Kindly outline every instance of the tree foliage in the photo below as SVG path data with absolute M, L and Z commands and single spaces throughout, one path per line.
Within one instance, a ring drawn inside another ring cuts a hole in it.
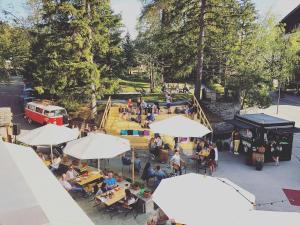
M 148 58 L 152 58 L 156 66 L 160 76 L 167 80 L 175 80 L 179 78 L 188 77 L 194 79 L 195 86 L 202 82 L 199 78 L 199 60 L 203 55 L 203 77 L 206 82 L 217 82 L 224 86 L 226 95 L 229 88 L 234 91 L 238 101 L 244 106 L 256 105 L 264 106 L 269 104 L 269 92 L 272 88 L 272 79 L 280 79 L 282 83 L 291 76 L 295 63 L 295 55 L 290 38 L 285 35 L 283 27 L 277 24 L 271 16 L 263 21 L 259 20 L 253 3 L 249 0 L 208 0 L 204 1 L 196 0 L 145 0 L 142 15 L 140 19 L 140 25 L 138 41 L 144 43 L 142 46 L 143 54 L 148 54 Z M 206 2 L 204 13 L 200 11 L 202 2 Z M 200 24 L 201 15 L 204 15 L 204 21 Z M 202 35 L 201 26 L 204 30 L 204 37 L 201 41 Z
M 35 41 L 32 46 L 32 53 L 33 57 L 27 68 L 28 74 L 32 76 L 36 89 L 42 94 L 51 98 L 57 99 L 64 105 L 69 108 L 75 108 L 80 104 L 89 102 L 93 95 L 101 96 L 109 90 L 109 81 L 101 82 L 101 76 L 105 77 L 110 77 L 115 76 L 118 70 L 118 58 L 121 53 L 121 30 L 120 16 L 114 14 L 110 7 L 109 1 L 85 0 L 45 1 L 35 0 L 30 3 L 36 6 L 36 10 L 34 32 Z M 116 83 L 111 83 L 112 87 Z
M 30 33 L 23 27 L 18 26 L 15 24 L 10 24 L 6 22 L 0 21 L 0 63 L 1 75 L 0 79 L 4 79 L 8 77 L 11 73 L 18 74 L 22 74 L 29 59 L 30 55 L 30 44 L 31 46 L 30 37 Z

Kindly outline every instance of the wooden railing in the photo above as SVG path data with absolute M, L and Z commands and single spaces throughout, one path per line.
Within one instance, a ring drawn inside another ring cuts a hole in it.
M 107 120 L 110 109 L 112 104 L 111 99 L 111 95 L 108 99 L 107 103 L 106 104 L 105 110 L 103 114 L 101 122 L 99 126 L 99 130 L 100 129 L 104 128 Z
M 196 97 L 193 94 L 193 102 L 195 106 L 196 104 L 197 110 L 197 119 L 199 119 L 201 124 L 202 124 L 212 131 L 213 131 L 212 127 L 209 121 L 198 101 Z

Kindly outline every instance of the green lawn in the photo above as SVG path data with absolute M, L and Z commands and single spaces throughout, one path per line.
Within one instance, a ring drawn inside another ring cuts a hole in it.
M 142 89 L 149 91 L 150 87 L 150 86 L 149 82 L 135 81 L 131 81 L 119 79 L 119 83 L 121 88 L 121 92 L 125 93 L 130 92 L 138 92 Z
M 149 93 L 150 91 L 150 86 L 149 82 L 145 81 L 137 80 L 139 81 L 133 80 L 127 80 L 119 79 L 119 83 L 121 88 L 121 91 L 123 94 L 117 94 L 113 95 L 112 98 L 119 99 L 127 99 L 131 98 L 134 99 L 138 97 L 138 95 L 132 94 L 130 94 L 132 92 L 140 92 L 143 90 L 147 92 L 147 93 L 142 95 L 143 99 L 146 101 L 159 101 L 164 102 L 165 100 L 165 95 L 161 93 L 160 88 L 161 87 L 156 87 L 155 93 Z M 177 94 L 172 94 L 173 100 L 173 101 L 177 101 L 189 99 L 193 96 L 190 94 L 186 94 L 181 93 Z M 127 93 L 129 94 L 125 94 L 123 93 Z

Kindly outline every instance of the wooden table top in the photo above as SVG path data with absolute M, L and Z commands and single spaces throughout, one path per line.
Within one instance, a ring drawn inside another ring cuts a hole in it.
M 116 191 L 114 190 L 112 190 L 113 194 L 111 197 L 111 198 L 107 196 L 106 198 L 105 196 L 109 191 L 106 193 L 96 196 L 96 198 L 105 204 L 105 205 L 110 206 L 119 201 L 123 199 L 124 197 L 125 199 L 125 190 L 124 188 L 120 188 L 120 189 Z
M 75 181 L 78 185 L 83 186 L 100 178 L 104 176 L 103 175 L 101 172 L 97 171 L 90 171 L 88 174 L 88 176 L 78 176 L 78 177 Z

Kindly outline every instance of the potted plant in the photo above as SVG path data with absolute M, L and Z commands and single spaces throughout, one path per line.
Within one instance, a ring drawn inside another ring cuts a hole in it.
M 116 177 L 117 182 L 119 183 L 123 181 L 124 180 L 122 176 L 119 174 L 117 174 Z

